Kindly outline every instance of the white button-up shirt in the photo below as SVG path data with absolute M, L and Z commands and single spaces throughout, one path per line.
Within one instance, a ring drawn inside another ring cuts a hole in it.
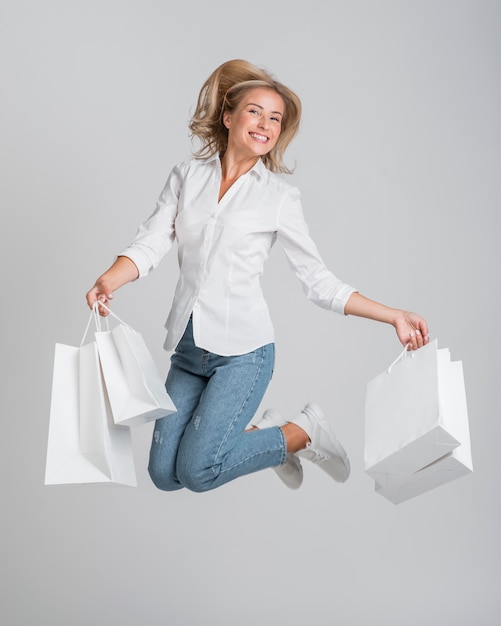
M 207 160 L 191 159 L 174 167 L 160 196 L 154 213 L 140 226 L 133 243 L 120 254 L 129 258 L 136 264 L 141 277 L 155 268 L 176 239 L 180 272 L 173 303 L 166 325 L 168 333 L 165 344 L 167 351 L 175 348 L 185 329 L 191 313 L 193 317 L 194 340 L 197 346 L 223 356 L 247 353 L 274 340 L 274 331 L 260 283 L 264 263 L 277 239 L 282 245 L 291 267 L 303 285 L 306 296 L 319 306 L 343 314 L 345 304 L 355 289 L 339 280 L 326 268 L 309 233 L 303 215 L 299 191 L 266 168 L 260 159 L 250 171 L 238 179 L 218 202 L 222 174 L 219 156 L 215 155 Z

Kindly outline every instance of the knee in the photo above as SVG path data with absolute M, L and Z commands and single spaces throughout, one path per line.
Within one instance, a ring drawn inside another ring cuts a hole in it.
M 152 481 L 156 488 L 165 491 L 173 491 L 181 489 L 183 486 L 176 477 L 171 475 L 169 472 L 153 463 L 150 462 L 148 468 L 148 472 Z
M 195 493 L 201 493 L 209 491 L 217 487 L 217 477 L 218 475 L 217 468 L 213 467 L 199 468 L 191 464 L 180 466 L 178 463 L 178 478 L 182 485 L 182 486 Z

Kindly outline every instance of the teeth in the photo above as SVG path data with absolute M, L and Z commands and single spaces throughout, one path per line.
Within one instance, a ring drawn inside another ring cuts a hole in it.
M 269 139 L 267 137 L 256 133 L 250 133 L 251 136 L 259 141 L 265 142 Z

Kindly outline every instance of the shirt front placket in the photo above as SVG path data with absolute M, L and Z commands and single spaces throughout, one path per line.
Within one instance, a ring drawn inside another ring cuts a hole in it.
M 209 265 L 209 257 L 212 251 L 215 228 L 221 213 L 230 200 L 235 194 L 247 175 L 245 174 L 238 178 L 219 201 L 218 200 L 222 176 L 222 169 L 218 161 L 214 179 L 213 195 L 210 201 L 210 208 L 204 230 L 199 257 L 194 308 L 198 308 L 198 301 L 200 294 L 209 272 L 212 268 Z
M 217 219 L 221 207 L 218 201 L 218 197 L 221 181 L 221 169 L 219 164 L 217 164 L 217 170 L 214 176 L 214 185 L 212 197 L 210 200 L 210 208 L 204 229 L 204 233 L 199 254 L 199 261 L 197 275 L 195 298 L 195 307 L 209 271 L 209 256 L 211 251 Z

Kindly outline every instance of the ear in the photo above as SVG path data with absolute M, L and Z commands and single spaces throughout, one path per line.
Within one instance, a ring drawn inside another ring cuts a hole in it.
M 223 115 L 223 123 L 226 128 L 229 129 L 231 124 L 231 115 L 229 112 L 225 112 Z

